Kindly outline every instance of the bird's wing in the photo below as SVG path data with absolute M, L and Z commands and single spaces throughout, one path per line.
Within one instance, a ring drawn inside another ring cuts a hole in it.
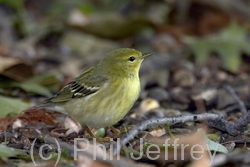
M 64 87 L 64 88 L 53 97 L 47 100 L 46 102 L 55 102 L 53 103 L 61 102 L 65 102 L 70 100 L 73 98 L 80 98 L 85 97 L 94 93 L 98 91 L 108 80 L 107 78 L 97 75 L 93 75 L 94 73 L 94 66 L 86 71 L 70 83 Z

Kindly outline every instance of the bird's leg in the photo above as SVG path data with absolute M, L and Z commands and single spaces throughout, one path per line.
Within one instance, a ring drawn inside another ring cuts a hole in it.
M 109 138 L 111 137 L 105 137 L 103 138 L 96 138 L 96 141 L 99 143 L 105 143 L 113 141 Z
M 109 128 L 113 131 L 114 135 L 113 138 L 115 139 L 119 137 L 120 133 L 121 133 L 120 130 L 117 129 L 112 126 Z
M 129 130 L 133 129 L 133 126 L 128 126 L 126 127 L 125 127 L 121 129 L 121 133 L 124 134 L 128 133 Z
M 90 136 L 90 137 L 95 138 L 97 139 L 95 140 L 99 143 L 111 142 L 109 141 L 111 141 L 109 137 L 99 138 L 101 137 L 96 137 L 85 123 L 84 125 L 83 125 L 85 129 L 86 129 Z
M 95 138 L 95 136 L 86 124 L 83 124 L 84 129 L 87 130 L 88 134 L 89 132 L 90 137 Z

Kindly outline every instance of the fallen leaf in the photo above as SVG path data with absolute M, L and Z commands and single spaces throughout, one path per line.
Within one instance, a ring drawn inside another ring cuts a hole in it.
M 241 63 L 241 53 L 243 52 L 249 54 L 250 52 L 249 44 L 250 44 L 249 40 L 247 39 L 248 31 L 248 25 L 241 25 L 237 24 L 234 20 L 229 26 L 218 34 L 213 35 L 202 38 L 188 37 L 184 38 L 184 42 L 190 46 L 196 56 L 196 58 L 197 62 L 203 64 L 211 53 L 211 52 L 215 52 L 219 54 L 224 61 L 224 67 L 228 70 L 232 72 L 236 72 L 238 69 Z
M 3 118 L 9 115 L 13 114 L 17 115 L 18 114 L 23 110 L 29 107 L 29 105 L 21 100 L 19 99 L 9 97 L 1 96 L 0 97 L 0 118 Z
M 29 93 L 31 93 L 41 95 L 47 97 L 48 97 L 52 96 L 51 92 L 45 87 L 37 83 L 31 82 L 12 82 L 9 86 L 13 87 L 17 87 L 20 88 L 25 91 Z
M 10 157 L 16 157 L 18 155 L 22 155 L 27 156 L 26 152 L 22 150 L 8 147 L 2 144 L 0 144 L 0 157 L 5 160 L 6 160 Z
M 49 114 L 46 114 L 46 110 L 42 109 L 37 109 L 39 110 L 31 110 L 25 111 L 17 117 L 20 119 L 26 122 L 28 122 L 29 125 L 38 125 L 42 123 L 46 124 L 47 125 L 51 125 L 55 126 L 57 124 L 54 122 L 56 118 Z
M 0 74 L 17 81 L 22 81 L 28 78 L 33 75 L 33 71 L 32 67 L 24 62 L 20 59 L 13 57 L 7 56 L 9 57 L 4 57 L 0 56 Z

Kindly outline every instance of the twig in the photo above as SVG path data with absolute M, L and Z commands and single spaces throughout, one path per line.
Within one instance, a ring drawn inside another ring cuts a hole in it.
M 237 129 L 238 131 L 242 131 L 246 126 L 246 125 L 250 123 L 250 110 L 248 110 L 247 113 L 240 117 L 238 121 L 236 122 L 234 126 L 236 130 Z
M 233 104 L 235 105 L 229 106 L 224 109 L 225 113 L 229 114 L 229 113 L 234 111 L 235 110 L 239 108 L 239 105 L 237 104 Z
M 131 140 L 138 134 L 142 131 L 152 126 L 167 124 L 173 125 L 179 123 L 183 123 L 193 121 L 193 122 L 207 120 L 208 122 L 208 126 L 212 128 L 215 128 L 221 131 L 226 132 L 231 135 L 234 136 L 239 132 L 237 131 L 243 131 L 246 126 L 246 125 L 250 123 L 250 109 L 248 112 L 241 117 L 240 117 L 238 121 L 234 124 L 228 122 L 221 116 L 216 114 L 212 114 L 208 113 L 196 115 L 178 117 L 176 118 L 164 118 L 152 120 L 148 120 L 139 124 L 136 128 L 129 131 L 126 135 L 126 136 L 122 137 L 120 144 L 117 145 L 117 149 L 113 151 L 115 155 L 116 154 L 121 151 L 120 150 L 122 146 L 123 146 Z
M 206 113 L 206 114 L 195 115 L 179 117 L 171 118 L 164 118 L 160 119 L 150 120 L 143 122 L 134 129 L 130 130 L 127 134 L 125 138 L 123 138 L 121 144 L 125 144 L 131 140 L 138 134 L 142 131 L 150 127 L 155 126 L 167 124 L 173 125 L 179 123 L 183 123 L 193 121 L 193 122 L 205 120 L 212 120 L 221 119 L 222 117 L 222 116 L 215 114 L 210 114 Z
M 127 136 L 122 137 L 121 141 L 114 153 L 115 154 L 119 152 L 120 152 L 121 146 L 123 146 L 131 140 L 135 138 L 134 137 L 142 131 L 150 127 L 160 125 L 167 124 L 174 125 L 174 124 L 187 122 L 194 121 L 192 122 L 207 120 L 215 121 L 216 123 L 221 121 L 222 120 L 222 116 L 216 114 L 212 114 L 206 113 L 204 114 L 187 116 L 172 118 L 164 118 L 152 120 L 148 120 L 144 122 L 143 122 L 137 126 L 136 127 L 136 128 L 129 131 L 126 135 Z M 226 122 L 229 124 L 231 123 Z M 226 130 L 225 128 L 224 130 Z M 225 122 L 224 123 L 225 125 Z
M 173 118 L 165 118 L 150 120 L 143 122 L 130 131 L 124 136 L 119 141 L 113 151 L 113 155 L 115 155 L 120 152 L 122 146 L 123 146 L 129 142 L 130 140 L 134 139 L 136 135 L 137 135 L 144 130 L 153 127 L 166 124 L 173 125 L 179 123 L 191 122 L 192 121 L 194 122 L 207 120 L 208 122 L 209 127 L 215 128 L 222 131 L 234 136 L 239 132 L 237 131 L 243 131 L 246 125 L 250 123 L 250 109 L 248 112 L 241 117 L 240 117 L 238 121 L 234 124 L 228 122 L 220 115 L 208 113 L 196 115 L 192 115 Z M 103 157 L 101 157 L 97 155 L 96 160 L 114 165 L 115 166 L 124 167 L 129 165 L 130 166 L 138 166 L 135 164 L 127 164 L 130 163 L 122 159 L 122 161 L 120 160 L 103 160 Z M 68 150 L 72 152 L 74 152 L 74 146 L 63 142 L 59 142 L 61 148 L 67 149 Z M 91 152 L 81 151 L 79 153 L 88 157 L 93 157 L 93 154 Z M 46 137 L 46 142 L 56 144 L 55 140 L 54 139 L 50 137 Z
M 245 105 L 243 101 L 239 98 L 235 92 L 232 87 L 227 85 L 226 87 L 225 85 L 225 89 L 230 92 L 233 97 L 238 104 L 240 108 L 240 109 L 243 113 L 247 113 L 247 110 Z

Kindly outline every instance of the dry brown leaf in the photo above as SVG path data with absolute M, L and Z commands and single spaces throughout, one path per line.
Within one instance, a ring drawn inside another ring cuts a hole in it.
M 173 79 L 175 83 L 179 86 L 184 87 L 184 88 L 191 87 L 195 84 L 196 80 L 195 76 L 192 71 L 186 68 L 180 68 L 182 69 L 178 69 L 174 74 Z
M 0 121 L 0 130 L 2 131 L 6 131 L 9 125 L 11 125 L 16 118 L 1 118 Z
M 18 64 L 21 62 L 19 59 L 11 57 L 1 57 L 0 55 L 0 73 L 1 73 L 6 69 Z
M 23 81 L 32 76 L 33 76 L 33 72 L 32 67 L 26 64 L 22 63 L 18 64 L 12 66 L 8 68 L 3 71 L 2 72 L 1 74 L 7 77 L 17 81 Z
M 0 56 L 0 74 L 12 79 L 16 80 L 17 81 L 22 81 L 26 79 L 31 76 L 33 76 L 33 72 L 32 67 L 24 62 L 23 63 L 20 59 L 12 57 L 4 57 Z
M 155 109 L 159 108 L 160 106 L 159 102 L 157 100 L 150 98 L 146 98 L 148 99 L 144 99 L 140 104 L 140 111 L 142 112 L 146 112 L 153 111 Z
M 66 129 L 68 129 L 68 131 L 66 133 L 67 135 L 73 132 L 74 132 L 78 133 L 82 128 L 80 124 L 73 119 L 71 117 L 67 116 L 64 123 Z
M 56 118 L 53 116 L 49 114 L 46 114 L 46 110 L 42 109 L 37 109 L 39 110 L 31 110 L 25 111 L 17 117 L 23 121 L 27 122 L 30 125 L 38 125 L 42 123 L 49 125 L 51 125 L 55 126 L 57 124 L 54 122 Z
M 200 167 L 207 166 L 207 165 L 210 161 L 205 141 L 205 136 L 204 132 L 198 132 L 194 134 L 190 134 L 189 136 L 184 136 L 176 137 L 174 140 L 172 137 L 172 139 L 164 137 L 155 137 L 149 134 L 144 139 L 153 145 L 151 147 L 150 145 L 147 149 L 150 153 L 150 157 L 158 157 L 155 160 L 161 164 L 163 164 L 167 161 L 172 162 L 177 161 L 179 161 L 177 162 L 190 160 L 192 163 L 191 167 Z M 165 147 L 165 149 L 164 150 L 160 150 L 155 145 Z M 175 147 L 174 145 L 176 145 L 176 149 Z
M 150 132 L 150 134 L 156 137 L 158 137 L 162 136 L 166 134 L 166 129 L 161 127 L 158 127 L 158 128 Z

